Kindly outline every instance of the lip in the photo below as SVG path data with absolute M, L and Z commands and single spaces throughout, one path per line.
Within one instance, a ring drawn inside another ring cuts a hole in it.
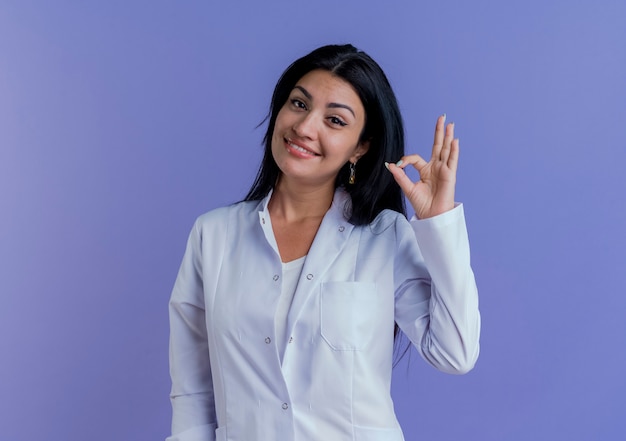
M 289 152 L 295 156 L 302 158 L 310 158 L 314 157 L 321 156 L 320 154 L 311 149 L 299 142 L 297 142 L 289 138 L 284 138 L 286 148 Z

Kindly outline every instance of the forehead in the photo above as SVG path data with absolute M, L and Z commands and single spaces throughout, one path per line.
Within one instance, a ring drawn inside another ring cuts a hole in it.
M 313 70 L 302 77 L 295 85 L 304 88 L 312 97 L 313 101 L 322 101 L 324 105 L 331 102 L 349 105 L 356 110 L 355 107 L 361 112 L 363 112 L 363 106 L 359 97 L 350 83 L 328 71 L 322 70 Z

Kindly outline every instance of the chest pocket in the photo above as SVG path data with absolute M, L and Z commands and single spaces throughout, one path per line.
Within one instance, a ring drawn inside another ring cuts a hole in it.
M 321 333 L 322 337 L 334 351 L 350 351 L 363 350 L 371 341 L 376 332 L 377 327 L 377 312 L 380 311 L 379 304 L 380 300 L 377 295 L 376 284 L 372 282 L 327 282 L 321 285 L 321 300 L 320 311 Z

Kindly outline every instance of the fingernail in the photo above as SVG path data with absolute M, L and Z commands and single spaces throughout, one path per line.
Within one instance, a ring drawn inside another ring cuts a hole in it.
M 444 122 L 446 118 L 446 113 L 443 113 L 442 115 Z
M 389 163 L 388 162 L 384 162 L 385 167 L 389 170 Z
M 398 167 L 402 165 L 403 164 L 403 160 L 399 160 L 396 164 L 397 167 L 398 165 Z

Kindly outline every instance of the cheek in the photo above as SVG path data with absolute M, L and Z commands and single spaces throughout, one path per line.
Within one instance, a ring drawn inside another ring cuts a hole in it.
M 341 139 L 336 139 L 333 143 L 333 149 L 337 154 L 342 156 L 348 159 L 357 151 L 359 143 L 359 139 L 358 135 L 350 134 L 352 135 L 341 137 Z
M 286 111 L 285 106 L 283 106 L 279 111 L 276 117 L 276 118 L 274 126 L 274 133 L 276 133 L 276 129 L 282 129 L 289 124 L 289 112 Z
M 280 156 L 283 150 L 282 142 L 282 138 L 275 129 L 271 139 L 271 152 L 273 157 L 276 162 L 277 160 L 279 155 Z
M 284 122 L 284 118 L 281 118 L 281 116 L 280 111 L 275 122 L 271 138 L 272 142 L 272 147 L 276 147 L 273 145 L 275 144 L 280 141 L 281 141 L 284 135 L 284 129 L 285 125 Z

